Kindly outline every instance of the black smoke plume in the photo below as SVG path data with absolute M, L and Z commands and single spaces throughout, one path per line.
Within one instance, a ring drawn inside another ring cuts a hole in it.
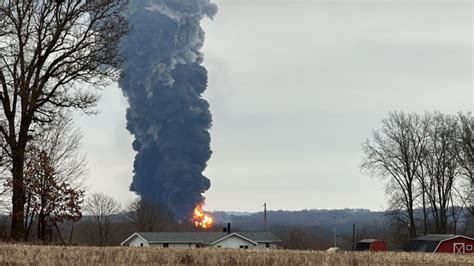
M 203 193 L 210 188 L 210 180 L 202 174 L 211 155 L 209 130 L 211 126 L 212 120 L 208 102 L 201 97 L 207 86 L 207 71 L 202 65 L 204 56 L 200 51 L 204 42 L 204 32 L 199 23 L 205 17 L 212 18 L 217 12 L 217 7 L 208 0 L 131 0 L 129 14 L 130 32 L 123 41 L 122 46 L 124 61 L 120 85 L 129 103 L 127 114 L 127 128 L 134 136 L 133 148 L 137 152 L 134 164 L 134 175 L 130 189 L 138 194 L 144 201 L 165 204 L 180 219 L 188 218 L 196 205 L 204 201 Z

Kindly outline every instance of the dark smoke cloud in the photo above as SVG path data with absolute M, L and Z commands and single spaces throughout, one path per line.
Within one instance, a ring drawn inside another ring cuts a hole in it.
M 207 86 L 207 70 L 202 66 L 203 55 L 200 51 L 204 42 L 204 32 L 199 23 L 205 17 L 212 18 L 217 12 L 217 7 L 208 0 L 131 0 L 130 5 L 129 21 L 131 30 L 123 42 L 122 49 L 125 59 L 120 85 L 129 103 L 127 114 L 127 128 L 134 136 L 133 148 L 137 153 L 134 164 L 134 176 L 130 189 L 140 195 L 144 200 L 166 204 L 181 219 L 188 217 L 196 205 L 204 201 L 203 193 L 209 189 L 211 181 L 202 174 L 211 155 L 209 131 L 212 121 L 208 102 L 201 97 Z

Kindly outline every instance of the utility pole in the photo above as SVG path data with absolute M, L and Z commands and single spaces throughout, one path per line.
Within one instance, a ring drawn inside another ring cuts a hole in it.
M 334 215 L 333 231 L 334 243 L 334 247 L 337 247 L 337 243 L 336 236 L 337 238 L 336 234 L 335 219 L 336 219 Z
M 266 233 L 267 229 L 267 206 L 265 202 L 263 206 L 264 208 L 264 230 Z
M 356 250 L 355 249 L 355 224 L 353 224 L 352 227 L 352 251 Z

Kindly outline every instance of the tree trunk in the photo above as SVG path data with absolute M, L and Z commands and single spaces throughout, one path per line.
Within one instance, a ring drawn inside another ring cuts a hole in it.
M 428 229 L 427 217 L 426 206 L 426 200 L 425 196 L 426 192 L 425 189 L 426 191 L 424 184 L 422 184 L 422 201 L 424 225 L 424 235 L 427 235 Z
M 456 235 L 457 231 L 457 219 L 456 214 L 455 207 L 452 195 L 451 193 L 451 207 L 453 220 L 452 233 Z
M 38 232 L 38 236 L 39 240 L 43 241 L 43 243 L 46 239 L 46 228 L 47 224 L 46 222 L 46 218 L 48 215 L 46 214 L 44 209 L 46 205 L 46 199 L 44 193 L 44 191 L 41 192 L 43 192 L 40 197 L 40 209 L 38 222 L 40 230 Z M 43 177 L 42 177 L 43 179 L 45 178 Z
M 43 210 L 41 210 L 39 215 L 38 222 L 38 240 L 45 242 L 46 238 L 46 218 L 44 212 L 43 214 Z
M 34 220 L 34 212 L 33 210 L 30 214 L 31 200 L 31 194 L 28 194 L 28 198 L 26 202 L 25 214 L 24 219 L 24 223 L 25 231 L 23 239 L 26 243 L 28 241 L 30 230 Z
M 70 232 L 69 241 L 70 246 L 72 244 L 74 229 L 74 225 L 73 225 Z
M 55 228 L 57 233 L 60 240 L 63 245 L 66 243 L 64 240 L 62 236 L 61 231 L 58 226 L 56 222 L 53 223 L 53 224 Z
M 31 230 L 34 220 L 35 213 L 34 212 L 30 214 L 30 217 L 27 228 L 25 230 L 24 241 L 27 242 L 29 238 L 29 233 L 30 235 Z M 26 215 L 25 220 L 28 220 L 28 216 L 27 217 Z
M 415 225 L 413 210 L 411 210 L 409 214 L 410 230 L 410 238 L 412 239 L 417 237 L 416 228 L 416 223 Z
M 414 216 L 413 201 L 413 194 L 411 190 L 412 189 L 408 189 L 408 198 L 409 196 L 408 203 L 408 213 L 410 225 L 410 239 L 415 238 L 417 237 L 415 220 Z
M 447 217 L 448 215 L 447 208 L 443 206 L 441 210 L 442 210 L 442 224 L 441 233 L 443 234 L 447 234 L 448 232 L 448 221 Z
M 15 152 L 14 158 L 12 164 L 12 185 L 13 189 L 12 202 L 12 211 L 11 234 L 10 236 L 12 240 L 19 241 L 23 239 L 25 233 L 24 220 L 25 191 L 23 175 L 24 158 L 25 148 L 19 146 Z

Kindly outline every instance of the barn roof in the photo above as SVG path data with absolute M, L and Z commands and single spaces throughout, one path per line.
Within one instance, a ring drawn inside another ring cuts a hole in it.
M 440 242 L 451 239 L 459 237 L 463 237 L 465 238 L 467 237 L 461 235 L 443 234 L 430 234 L 413 239 L 408 242 L 404 249 L 405 251 L 426 252 L 435 252 Z
M 415 238 L 415 240 L 432 241 L 440 241 L 448 239 L 455 237 L 455 235 L 451 234 L 431 234 L 427 235 Z
M 229 236 L 229 234 L 225 232 L 138 232 L 133 235 L 121 243 L 124 244 L 130 240 L 135 234 L 142 238 L 146 241 L 150 243 L 191 243 L 210 244 L 218 241 L 224 238 Z M 236 232 L 231 234 L 233 234 L 257 243 L 271 243 L 282 242 L 275 235 L 270 232 Z

